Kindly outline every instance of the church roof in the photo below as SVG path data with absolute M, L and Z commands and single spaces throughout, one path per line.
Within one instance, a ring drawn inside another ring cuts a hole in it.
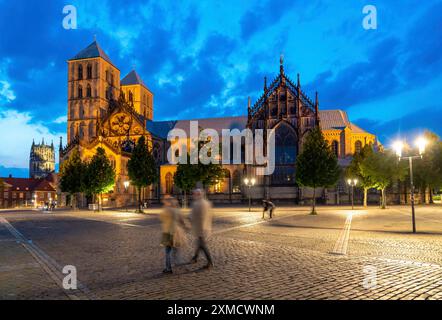
M 154 135 L 160 138 L 167 138 L 167 135 L 170 130 L 175 128 L 184 130 L 189 137 L 190 134 L 190 121 L 198 121 L 199 128 L 208 128 L 215 129 L 220 134 L 222 133 L 222 129 L 236 129 L 243 130 L 247 126 L 248 116 L 236 116 L 234 117 L 211 118 L 188 120 L 156 121 L 147 121 L 146 129 Z M 366 131 L 351 123 L 346 112 L 342 110 L 324 110 L 319 111 L 320 125 L 322 130 L 344 129 L 346 127 L 351 128 L 354 133 L 365 133 Z
M 3 178 L 4 182 L 10 185 L 13 190 L 24 191 L 56 191 L 54 187 L 50 184 L 50 182 L 44 179 L 26 178 L 15 178 L 9 177 L 7 178 Z
M 121 85 L 138 85 L 136 84 L 142 85 L 147 89 L 149 89 L 139 75 L 135 70 L 133 70 L 127 74 L 120 82 Z
M 102 58 L 111 64 L 114 65 L 108 56 L 99 45 L 97 41 L 93 41 L 89 46 L 82 50 L 76 55 L 72 58 L 69 60 L 76 60 L 92 58 L 100 57 Z

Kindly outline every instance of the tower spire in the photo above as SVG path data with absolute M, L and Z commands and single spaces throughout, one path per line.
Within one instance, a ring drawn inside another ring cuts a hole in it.
M 280 56 L 280 74 L 283 75 L 284 73 L 284 65 L 283 67 L 284 61 L 284 56 L 282 53 Z
M 60 152 L 63 148 L 62 140 L 62 136 L 60 136 L 59 139 L 60 143 L 59 141 L 59 150 Z
M 268 91 L 267 90 L 267 78 L 265 75 L 264 80 L 264 92 Z
M 251 100 L 249 95 L 248 100 L 248 116 L 249 120 L 251 117 L 251 110 L 252 112 L 251 107 Z

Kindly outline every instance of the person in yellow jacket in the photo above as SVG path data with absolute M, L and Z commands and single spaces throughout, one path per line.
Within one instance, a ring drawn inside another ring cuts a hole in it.
M 186 226 L 183 219 L 178 205 L 178 201 L 174 198 L 168 195 L 166 195 L 163 200 L 163 209 L 160 214 L 160 218 L 162 229 L 162 234 L 161 245 L 165 247 L 165 259 L 166 267 L 163 271 L 163 273 L 172 273 L 172 264 L 171 260 L 172 252 L 176 257 L 178 249 L 183 243 L 184 233 L 183 228 L 186 228 Z

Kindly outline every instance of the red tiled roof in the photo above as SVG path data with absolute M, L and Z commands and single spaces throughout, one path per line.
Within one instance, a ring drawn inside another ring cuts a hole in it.
M 43 191 L 54 192 L 56 191 L 54 187 L 46 180 L 42 179 L 26 178 L 2 178 L 3 181 L 8 184 L 12 186 L 10 190 L 29 191 Z

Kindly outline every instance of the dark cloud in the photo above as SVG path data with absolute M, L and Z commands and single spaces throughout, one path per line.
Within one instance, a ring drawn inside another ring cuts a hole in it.
M 247 11 L 242 17 L 240 23 L 241 31 L 241 35 L 244 40 L 247 40 L 253 36 L 256 32 L 264 30 L 280 21 L 281 18 L 292 8 L 296 1 L 294 0 L 285 0 L 275 1 L 269 0 L 264 3 L 256 6 Z

